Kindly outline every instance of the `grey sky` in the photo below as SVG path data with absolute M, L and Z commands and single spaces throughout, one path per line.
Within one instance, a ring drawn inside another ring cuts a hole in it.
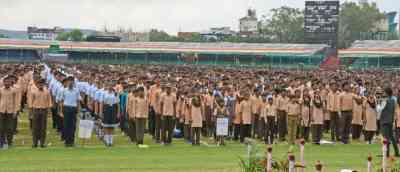
M 106 24 L 109 28 L 130 27 L 137 31 L 143 31 L 152 28 L 158 28 L 174 34 L 179 31 L 200 31 L 208 29 L 210 27 L 229 26 L 236 30 L 238 27 L 238 19 L 245 15 L 247 7 L 251 6 L 257 9 L 257 15 L 267 14 L 270 9 L 279 7 L 283 5 L 294 7 L 303 8 L 305 0 L 0 0 L 0 28 L 5 29 L 26 30 L 27 25 L 34 25 L 40 27 L 49 27 L 58 26 L 72 28 L 79 28 L 96 29 L 101 30 Z M 375 0 L 380 8 L 385 11 L 400 10 L 400 0 Z

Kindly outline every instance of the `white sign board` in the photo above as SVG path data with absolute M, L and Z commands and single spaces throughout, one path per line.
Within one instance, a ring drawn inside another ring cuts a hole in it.
M 228 134 L 228 124 L 229 126 L 228 118 L 217 118 L 217 128 L 216 132 L 217 136 L 227 136 Z
M 94 126 L 94 121 L 90 120 L 80 120 L 79 124 L 79 128 L 78 137 L 82 139 L 90 139 L 91 137 Z

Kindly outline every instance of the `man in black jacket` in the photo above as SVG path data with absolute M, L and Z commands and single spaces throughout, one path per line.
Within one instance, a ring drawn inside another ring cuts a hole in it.
M 393 93 L 392 88 L 388 87 L 384 90 L 386 98 L 387 96 L 386 104 L 383 109 L 381 114 L 380 121 L 381 131 L 384 138 L 388 141 L 387 148 L 387 154 L 385 155 L 389 156 L 390 152 L 390 145 L 392 142 L 395 152 L 395 156 L 398 157 L 400 156 L 396 140 L 395 141 L 393 130 L 393 125 L 395 112 L 396 100 L 394 96 L 393 97 Z

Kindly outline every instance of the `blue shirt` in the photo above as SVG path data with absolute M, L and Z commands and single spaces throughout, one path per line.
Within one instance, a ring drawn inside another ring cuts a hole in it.
M 78 105 L 78 101 L 81 100 L 80 92 L 76 89 L 72 89 L 66 88 L 67 89 L 63 89 L 61 95 L 61 100 L 65 101 L 63 105 L 66 106 L 77 107 Z

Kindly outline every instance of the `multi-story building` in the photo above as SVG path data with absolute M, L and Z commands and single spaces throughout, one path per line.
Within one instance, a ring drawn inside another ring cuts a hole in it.
M 247 11 L 247 15 L 246 16 L 239 19 L 239 33 L 240 35 L 245 37 L 258 34 L 258 19 L 256 15 L 256 10 L 252 9 L 248 9 Z
M 57 37 L 59 33 L 63 32 L 63 29 L 59 27 L 49 28 L 44 28 L 32 27 L 28 27 L 27 29 L 28 37 L 29 39 L 36 40 L 56 40 Z

